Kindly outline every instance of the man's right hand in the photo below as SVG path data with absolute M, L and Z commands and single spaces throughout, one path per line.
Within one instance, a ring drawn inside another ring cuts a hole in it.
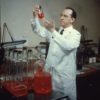
M 36 17 L 34 18 L 38 17 L 38 14 L 40 9 L 40 5 L 35 5 L 33 12 L 33 17 Z

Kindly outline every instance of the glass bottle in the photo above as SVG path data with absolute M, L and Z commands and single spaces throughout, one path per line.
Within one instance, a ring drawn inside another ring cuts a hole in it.
M 44 17 L 44 13 L 42 7 L 42 6 L 37 4 L 36 7 L 38 10 L 39 8 L 38 17 L 39 19 L 43 19 Z M 34 14 L 34 9 L 33 11 L 33 16 Z
M 52 88 L 51 74 L 50 73 L 44 70 L 44 65 L 45 63 L 43 59 L 39 59 L 41 60 L 36 61 L 34 65 L 35 68 L 33 69 L 35 70 L 34 73 L 33 85 L 33 89 L 35 93 L 40 94 L 44 94 L 51 93 L 52 89 Z

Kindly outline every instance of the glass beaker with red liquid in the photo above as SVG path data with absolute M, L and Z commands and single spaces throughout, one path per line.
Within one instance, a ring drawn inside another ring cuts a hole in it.
M 35 4 L 35 9 L 38 10 L 38 17 L 39 19 L 43 19 L 44 17 L 44 13 L 42 7 L 42 6 L 37 4 L 36 6 Z M 33 9 L 33 11 L 33 16 L 35 13 Z
M 39 5 L 39 11 L 38 15 L 39 19 L 43 19 L 44 17 L 44 13 L 42 9 L 42 7 L 43 6 Z
M 36 68 L 36 70 L 34 74 L 33 85 L 33 89 L 35 93 L 40 94 L 47 94 L 52 92 L 52 85 L 51 74 L 50 73 L 45 71 L 44 68 L 43 64 L 39 62 L 37 66 L 39 68 Z

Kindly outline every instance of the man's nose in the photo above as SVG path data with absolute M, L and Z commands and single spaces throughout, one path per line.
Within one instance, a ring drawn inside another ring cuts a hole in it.
M 62 20 L 65 18 L 62 16 L 59 18 Z

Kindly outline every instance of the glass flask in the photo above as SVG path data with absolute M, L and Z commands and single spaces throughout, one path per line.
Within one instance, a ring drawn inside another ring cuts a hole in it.
M 16 97 L 20 97 L 25 96 L 28 94 L 27 89 L 27 88 L 24 84 L 20 83 L 20 79 L 22 78 L 21 73 L 22 72 L 21 69 L 20 63 L 21 59 L 19 58 L 21 58 L 20 54 L 21 56 L 21 51 L 20 51 L 16 49 L 14 50 L 15 49 L 11 50 L 10 57 L 10 61 L 9 59 L 10 63 L 8 71 L 8 76 L 9 74 L 8 78 L 10 78 L 6 81 L 5 82 L 4 86 L 5 90 L 6 90 L 12 95 Z
M 23 56 L 24 56 L 22 61 L 24 70 L 23 78 L 22 82 L 27 86 L 28 91 L 32 90 L 33 77 L 31 76 L 33 75 L 32 72 L 33 72 L 32 69 L 32 58 L 33 60 L 32 55 L 32 50 L 27 48 L 25 49 L 24 47 L 23 52 Z
M 50 72 L 45 71 L 44 68 L 45 61 L 43 59 L 39 59 L 41 60 L 36 61 L 34 65 L 34 74 L 33 85 L 33 89 L 35 93 L 40 94 L 46 94 L 51 93 L 52 89 L 52 83 L 51 76 Z
M 39 19 L 43 19 L 44 18 L 44 13 L 41 5 L 38 5 L 38 4 L 36 5 L 36 9 L 39 9 L 38 16 Z M 33 10 L 33 11 L 35 11 Z M 33 13 L 35 13 L 33 12 Z
M 43 19 L 44 17 L 44 13 L 41 6 L 39 4 L 39 10 L 40 8 L 38 15 L 39 19 Z

